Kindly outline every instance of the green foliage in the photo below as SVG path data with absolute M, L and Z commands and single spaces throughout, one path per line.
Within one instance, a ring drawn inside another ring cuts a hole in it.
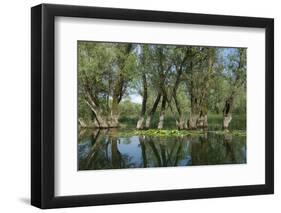
M 175 137 L 194 136 L 198 136 L 203 135 L 207 133 L 211 133 L 219 135 L 223 135 L 238 136 L 245 137 L 246 135 L 246 131 L 240 130 L 236 130 L 225 132 L 227 131 L 213 131 L 193 130 L 179 130 L 173 129 L 159 130 L 155 129 L 143 130 L 127 130 L 129 129 L 123 130 L 122 129 L 118 131 L 111 131 L 109 132 L 110 136 L 112 136 L 122 138 L 130 137 L 134 136 L 138 136 L 159 137 Z
M 134 131 L 135 135 L 152 136 L 161 137 L 178 136 L 182 136 L 203 134 L 204 132 L 202 131 L 194 130 L 186 131 L 188 130 L 183 130 L 181 131 L 173 129 L 171 130 L 160 130 L 148 129 L 150 130 L 146 130 Z
M 157 137 L 176 137 L 174 136 L 181 137 L 185 136 L 200 135 L 205 133 L 203 131 L 193 130 L 189 131 L 185 130 L 181 131 L 173 129 L 169 130 L 164 130 L 150 129 L 148 130 L 130 130 L 122 131 L 110 132 L 111 136 L 120 137 L 142 136 Z
M 175 123 L 181 116 L 187 121 L 191 113 L 208 114 L 209 127 L 217 129 L 222 127 L 222 113 L 227 99 L 233 96 L 233 120 L 230 125 L 231 128 L 239 128 L 237 122 L 242 122 L 245 130 L 246 96 L 246 48 L 225 48 L 146 44 L 112 43 L 78 41 L 78 117 L 88 123 L 95 120 L 98 115 L 105 116 L 107 120 L 113 113 L 119 121 L 122 128 L 136 126 L 142 107 L 141 103 L 132 103 L 129 97 L 133 94 L 143 97 L 144 93 L 142 77 L 145 75 L 147 82 L 147 97 L 145 119 L 153 105 L 157 95 L 161 94 L 162 101 L 164 96 L 168 99 L 165 108 L 165 128 L 175 128 Z M 152 119 L 151 126 L 155 128 L 159 119 L 161 101 Z M 237 119 L 241 116 L 245 117 L 241 120 Z
M 105 120 L 111 119 L 108 116 L 116 116 L 113 118 L 118 118 L 118 107 L 116 106 L 128 92 L 127 88 L 130 87 L 130 83 L 134 76 L 134 71 L 136 68 L 136 58 L 133 53 L 132 55 L 133 45 L 127 44 L 99 43 L 79 41 L 78 44 L 78 89 L 79 97 L 78 101 L 80 113 L 79 114 L 83 120 L 87 120 L 91 119 L 93 120 L 97 119 L 97 116 L 101 117 L 105 117 Z M 87 103 L 89 110 L 85 110 L 85 103 Z M 93 111 L 90 114 L 86 111 Z

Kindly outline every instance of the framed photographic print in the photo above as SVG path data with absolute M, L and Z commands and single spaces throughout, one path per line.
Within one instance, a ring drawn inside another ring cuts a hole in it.
M 32 133 L 31 148 L 31 204 L 41 208 L 51 208 L 189 199 L 266 194 L 273 194 L 274 188 L 274 19 L 261 18 L 123 9 L 43 4 L 31 8 L 31 59 Z

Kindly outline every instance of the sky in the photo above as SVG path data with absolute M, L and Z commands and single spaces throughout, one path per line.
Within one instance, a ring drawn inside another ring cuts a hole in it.
M 141 104 L 142 102 L 142 97 L 138 94 L 131 94 L 129 95 L 131 102 Z

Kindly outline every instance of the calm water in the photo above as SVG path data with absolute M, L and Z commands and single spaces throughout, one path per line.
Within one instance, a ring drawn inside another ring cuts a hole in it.
M 115 137 L 108 133 L 99 131 L 88 134 L 82 134 L 79 136 L 78 151 L 78 170 L 85 170 L 111 169 L 130 168 L 160 167 L 181 166 L 206 165 L 229 164 L 241 164 L 246 163 L 246 137 L 241 136 L 221 135 L 210 133 L 198 136 L 170 137 L 154 137 L 142 136 L 120 137 Z

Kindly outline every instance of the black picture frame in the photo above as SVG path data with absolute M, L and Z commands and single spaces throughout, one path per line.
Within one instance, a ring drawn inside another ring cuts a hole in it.
M 42 4 L 31 8 L 31 125 L 31 204 L 37 207 L 45 209 L 50 208 L 70 207 L 112 204 L 147 202 L 205 198 L 215 198 L 220 197 L 270 194 L 274 193 L 274 20 L 269 18 L 230 16 L 186 13 L 122 9 L 95 7 Z M 63 196 L 57 197 L 54 195 L 55 183 L 54 158 L 55 108 L 54 61 L 55 57 L 54 36 L 54 21 L 57 16 L 69 17 L 92 18 L 154 22 L 191 24 L 225 26 L 231 26 L 257 28 L 264 28 L 266 33 L 265 64 L 266 105 L 265 116 L 266 125 L 265 146 L 265 184 L 257 185 L 231 186 L 207 188 L 136 192 L 103 194 Z

